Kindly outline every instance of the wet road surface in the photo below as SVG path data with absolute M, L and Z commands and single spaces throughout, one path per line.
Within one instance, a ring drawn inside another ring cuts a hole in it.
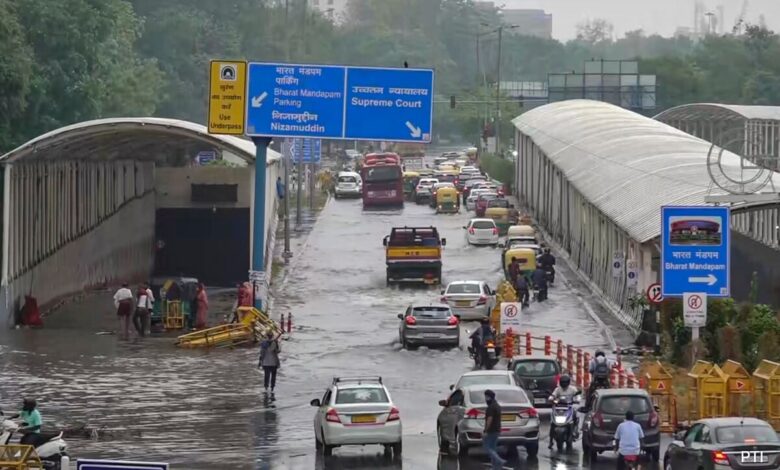
M 409 303 L 438 301 L 439 290 L 386 287 L 382 239 L 394 225 L 436 225 L 448 242 L 443 259 L 443 282 L 468 279 L 486 280 L 493 288 L 501 278 L 500 249 L 467 246 L 462 228 L 470 215 L 434 215 L 429 207 L 407 204 L 403 210 L 363 211 L 360 200 L 331 200 L 306 235 L 293 246 L 294 256 L 283 279 L 275 287 L 274 315 L 290 311 L 294 314 L 294 333 L 282 345 L 283 361 L 275 397 L 262 393 L 262 377 L 256 368 L 257 350 L 182 351 L 174 348 L 170 337 L 155 337 L 128 343 L 94 333 L 114 328 L 109 295 L 93 296 L 67 306 L 47 321 L 47 329 L 35 331 L 21 330 L 0 332 L 1 381 L 0 404 L 7 409 L 23 396 L 38 397 L 46 425 L 102 428 L 93 439 L 69 439 L 72 456 L 169 461 L 174 469 L 271 469 L 352 468 L 460 469 L 487 468 L 481 451 L 462 461 L 440 456 L 436 445 L 435 426 L 439 400 L 447 397 L 449 385 L 472 366 L 465 349 L 467 334 L 476 324 L 462 324 L 462 349 L 405 351 L 398 345 L 398 315 Z M 404 454 L 401 461 L 387 461 L 379 448 L 339 448 L 325 461 L 315 453 L 310 400 L 321 396 L 335 375 L 381 375 L 401 413 L 404 430 Z M 524 322 L 535 335 L 549 334 L 570 344 L 589 349 L 608 346 L 598 327 L 566 285 L 574 277 L 564 269 L 546 304 L 532 306 L 524 315 Z M 582 467 L 578 443 L 569 455 L 550 455 L 543 444 L 537 462 L 526 462 L 524 451 L 508 468 L 568 469 Z M 614 468 L 614 459 L 608 455 L 591 468 Z M 541 438 L 546 443 L 546 423 Z

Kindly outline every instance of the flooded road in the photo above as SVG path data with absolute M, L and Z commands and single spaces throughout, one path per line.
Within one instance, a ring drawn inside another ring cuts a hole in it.
M 398 315 L 409 303 L 439 301 L 438 290 L 386 288 L 382 239 L 394 225 L 435 225 L 447 240 L 443 263 L 444 283 L 455 280 L 486 280 L 493 288 L 501 278 L 500 249 L 467 246 L 462 227 L 471 215 L 434 215 L 430 207 L 407 204 L 403 210 L 363 212 L 360 200 L 330 200 L 295 252 L 285 276 L 275 287 L 274 316 L 292 311 L 295 328 L 289 340 L 282 342 L 282 361 L 275 398 L 263 393 L 256 350 L 183 351 L 173 348 L 171 337 L 155 337 L 128 344 L 96 333 L 114 327 L 109 295 L 92 296 L 64 307 L 47 321 L 47 329 L 0 331 L 1 364 L 0 405 L 7 409 L 26 396 L 38 397 L 45 425 L 105 427 L 95 438 L 69 439 L 70 453 L 77 457 L 115 458 L 170 462 L 173 469 L 275 469 L 350 468 L 462 469 L 485 468 L 481 451 L 466 461 L 440 457 L 436 446 L 435 425 L 439 400 L 447 397 L 449 385 L 472 366 L 465 348 L 467 333 L 463 331 L 461 349 L 405 351 L 398 345 Z M 340 448 L 325 462 L 315 453 L 310 400 L 321 396 L 335 375 L 381 375 L 401 413 L 404 430 L 404 454 L 401 462 L 386 462 L 379 448 Z M 601 331 L 567 284 L 576 287 L 575 277 L 564 269 L 548 301 L 525 312 L 524 322 L 535 335 L 549 335 L 587 350 L 609 347 Z M 568 469 L 582 466 L 577 443 L 571 455 L 551 456 L 542 444 L 538 462 L 526 462 L 523 450 L 510 468 Z M 608 455 L 591 468 L 614 468 L 614 459 Z M 472 331 L 477 324 L 463 324 L 462 329 Z M 546 424 L 541 437 L 546 444 Z

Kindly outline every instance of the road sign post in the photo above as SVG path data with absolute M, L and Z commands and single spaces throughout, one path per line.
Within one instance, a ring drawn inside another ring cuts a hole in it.
M 623 273 L 623 268 L 624 258 L 622 252 L 617 251 L 613 253 L 612 270 L 612 274 L 613 278 L 620 278 Z
M 707 316 L 707 293 L 684 293 L 683 298 L 683 306 L 684 326 L 692 328 L 692 364 L 697 358 L 696 349 L 700 334 L 700 328 L 706 326 Z
M 266 181 L 267 151 L 271 139 L 267 137 L 254 137 L 253 141 L 256 147 L 254 191 L 253 226 L 252 263 L 252 270 L 264 272 L 265 268 L 265 211 Z M 259 309 L 263 309 L 263 301 L 256 296 L 255 301 L 255 307 Z
M 273 137 L 300 137 L 384 141 L 398 141 L 426 143 L 431 141 L 433 106 L 433 69 L 417 69 L 379 68 L 269 63 L 250 63 L 248 67 L 246 126 L 247 135 Z
M 639 273 L 638 268 L 638 263 L 634 260 L 628 260 L 626 263 L 626 284 L 629 289 L 635 290 L 638 285 L 638 277 Z
M 513 302 L 502 302 L 500 305 L 500 321 L 499 328 L 501 332 L 505 332 L 511 328 L 514 332 L 519 332 L 522 325 L 521 318 L 521 303 Z
M 243 61 L 211 61 L 210 66 L 208 119 L 208 133 L 215 134 L 244 135 L 245 120 L 246 74 L 247 64 Z
M 713 297 L 728 297 L 730 293 L 730 208 L 712 206 L 690 207 L 667 206 L 662 208 L 662 252 L 661 283 L 663 296 L 682 296 L 687 292 L 701 292 Z

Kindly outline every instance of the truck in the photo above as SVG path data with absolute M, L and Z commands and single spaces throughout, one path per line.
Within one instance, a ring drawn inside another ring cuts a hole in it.
M 394 153 L 372 153 L 365 156 L 360 171 L 363 184 L 362 189 L 363 207 L 379 206 L 403 206 L 404 202 L 403 181 L 403 174 L 400 157 Z
M 438 230 L 434 226 L 424 227 L 393 227 L 391 233 L 383 238 L 386 254 L 386 276 L 387 286 L 396 283 L 420 283 L 430 285 L 440 285 L 442 269 L 442 250 L 446 243 L 446 239 L 440 237 Z

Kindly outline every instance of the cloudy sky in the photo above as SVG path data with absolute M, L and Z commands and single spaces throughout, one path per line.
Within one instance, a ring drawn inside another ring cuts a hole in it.
M 553 14 L 553 34 L 555 38 L 562 40 L 572 39 L 575 35 L 576 25 L 580 22 L 589 18 L 604 18 L 615 24 L 615 33 L 621 38 L 626 31 L 642 29 L 648 33 L 658 33 L 665 36 L 671 36 L 679 25 L 692 27 L 693 23 L 695 0 L 494 0 L 497 6 L 505 4 L 507 8 L 539 8 Z M 768 27 L 776 31 L 780 31 L 780 0 L 748 0 L 749 4 L 746 18 L 748 22 L 758 23 L 759 14 L 764 14 Z M 731 30 L 742 7 L 743 0 L 699 0 L 715 13 L 717 5 L 723 5 L 724 9 L 726 31 Z

